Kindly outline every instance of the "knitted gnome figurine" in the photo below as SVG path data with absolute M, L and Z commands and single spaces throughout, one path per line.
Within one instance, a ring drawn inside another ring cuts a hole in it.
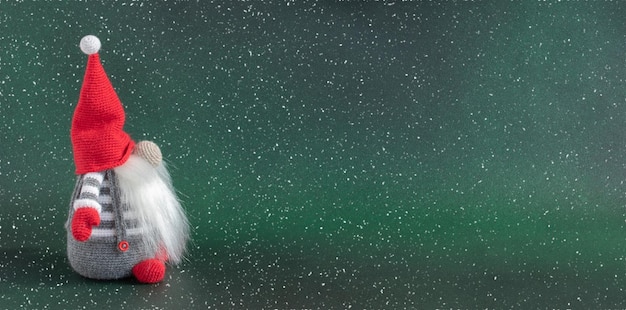
M 123 130 L 125 115 L 122 105 L 101 64 L 98 52 L 101 45 L 97 37 L 89 35 L 80 40 L 80 48 L 89 57 L 77 107 L 72 120 L 71 135 L 77 180 L 71 202 L 67 224 L 67 252 L 69 261 L 73 269 L 84 277 L 96 279 L 117 279 L 133 276 L 141 283 L 158 283 L 164 278 L 166 263 L 179 263 L 183 257 L 189 237 L 189 226 L 184 212 L 174 190 L 157 144 L 147 141 L 136 143 Z

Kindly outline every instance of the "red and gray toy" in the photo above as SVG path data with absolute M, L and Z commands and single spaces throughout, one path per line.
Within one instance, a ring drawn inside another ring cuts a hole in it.
M 103 280 L 124 278 L 133 276 L 141 283 L 158 283 L 164 278 L 167 263 L 178 264 L 183 259 L 190 234 L 186 215 L 177 197 L 159 148 L 155 143 L 148 141 L 134 142 L 124 130 L 125 114 L 123 107 L 104 70 L 98 54 L 101 44 L 97 37 L 89 35 L 81 39 L 80 48 L 89 58 L 78 102 L 72 119 L 71 136 L 77 180 L 70 204 L 69 217 L 66 224 L 67 234 L 67 252 L 69 261 L 73 269 L 84 277 Z

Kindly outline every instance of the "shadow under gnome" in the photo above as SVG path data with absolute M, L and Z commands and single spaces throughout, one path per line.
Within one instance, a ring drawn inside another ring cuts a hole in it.
M 182 260 L 189 237 L 188 221 L 176 194 L 158 146 L 152 142 L 146 141 L 135 143 L 123 129 L 125 118 L 124 109 L 101 64 L 98 52 L 101 45 L 97 37 L 89 35 L 80 40 L 80 48 L 89 58 L 78 102 L 72 121 L 71 136 L 77 180 L 70 204 L 69 217 L 66 225 L 67 233 L 67 251 L 69 262 L 75 271 L 85 277 L 96 279 L 119 279 L 133 276 L 141 283 L 158 283 L 164 278 L 167 263 L 177 264 Z

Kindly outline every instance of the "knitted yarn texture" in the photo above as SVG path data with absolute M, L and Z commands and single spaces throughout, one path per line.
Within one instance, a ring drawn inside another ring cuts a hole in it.
M 97 186 L 100 194 L 96 197 L 84 194 L 90 192 L 93 185 L 91 175 L 83 175 L 78 178 L 70 208 L 70 215 L 65 227 L 69 230 L 73 217 L 81 210 L 95 210 L 92 205 L 97 204 L 101 206 L 100 217 L 102 221 L 98 226 L 94 227 L 90 237 L 85 241 L 76 240 L 71 232 L 67 236 L 67 250 L 69 263 L 75 271 L 86 277 L 96 279 L 116 279 L 128 277 L 133 275 L 132 269 L 143 260 L 156 256 L 156 251 L 150 251 L 144 242 L 135 216 L 128 205 L 121 202 L 119 185 L 117 183 L 117 177 L 113 170 L 107 170 L 102 173 L 102 183 Z M 89 207 L 78 207 L 86 200 L 92 200 Z M 124 248 L 119 245 L 129 244 Z
M 85 277 L 95 279 L 116 279 L 134 276 L 140 283 L 156 283 L 164 278 L 167 263 L 177 264 L 182 261 L 190 235 L 187 218 L 174 189 L 159 147 L 154 142 L 142 141 L 136 144 L 124 130 L 125 114 L 123 107 L 103 68 L 98 53 L 101 45 L 97 36 L 84 36 L 80 43 L 81 50 L 88 55 L 87 66 L 78 102 L 72 119 L 71 136 L 76 172 L 78 176 L 66 224 L 68 261 L 75 271 Z
M 162 163 L 162 154 L 160 149 L 154 142 L 148 141 L 139 141 L 135 146 L 134 153 L 148 161 L 151 165 L 155 167 Z
M 88 172 L 102 171 L 122 165 L 129 157 L 134 147 L 134 143 L 128 134 L 123 130 L 125 119 L 124 109 L 100 62 L 99 53 L 89 55 L 86 71 L 77 106 L 72 120 L 71 137 L 73 148 L 74 160 L 76 167 L 76 174 L 84 174 Z

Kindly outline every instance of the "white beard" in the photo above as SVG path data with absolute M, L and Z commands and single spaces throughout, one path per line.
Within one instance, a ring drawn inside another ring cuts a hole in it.
M 114 168 L 119 182 L 121 201 L 129 206 L 130 210 L 136 212 L 138 219 L 138 225 L 147 245 L 157 253 L 163 249 L 165 250 L 169 261 L 175 264 L 179 263 L 183 258 L 190 235 L 188 221 L 180 202 L 175 193 L 169 173 L 163 163 L 159 164 L 156 168 L 140 157 L 133 154 L 124 165 Z

